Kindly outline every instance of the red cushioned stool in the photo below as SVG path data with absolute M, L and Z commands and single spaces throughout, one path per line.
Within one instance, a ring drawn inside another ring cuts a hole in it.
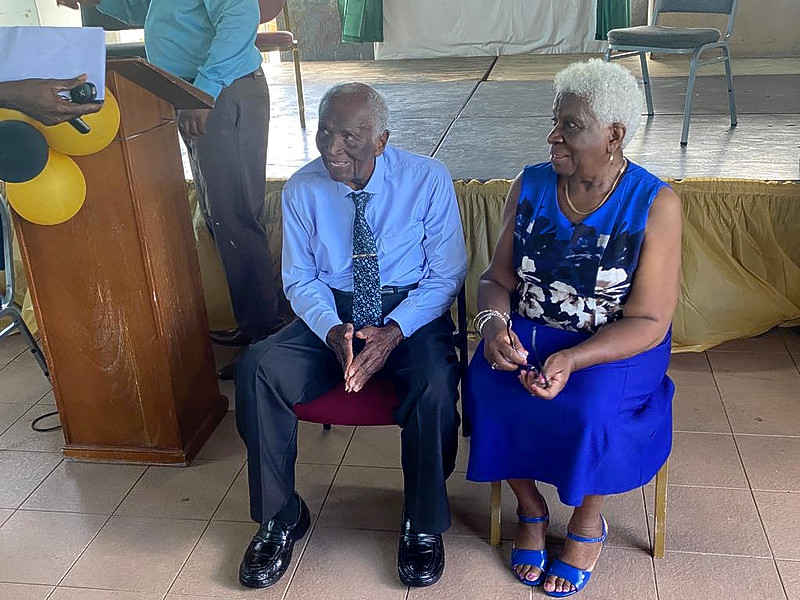
M 322 424 L 327 431 L 331 424 L 354 426 L 374 426 L 395 424 L 393 409 L 399 405 L 392 382 L 385 379 L 372 379 L 359 393 L 348 393 L 344 391 L 344 382 L 339 384 L 328 392 L 308 403 L 295 405 L 294 411 L 299 420 Z M 457 297 L 457 329 L 453 335 L 454 343 L 459 352 L 459 376 L 463 380 L 467 365 L 467 338 L 465 292 L 463 286 Z M 462 432 L 466 437 L 470 430 L 468 422 L 465 417 L 462 421 Z

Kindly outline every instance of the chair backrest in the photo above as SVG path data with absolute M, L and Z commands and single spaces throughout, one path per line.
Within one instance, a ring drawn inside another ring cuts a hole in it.
M 657 23 L 659 14 L 664 13 L 694 13 L 723 14 L 728 16 L 728 22 L 727 31 L 725 37 L 730 37 L 733 32 L 734 21 L 738 0 L 655 0 L 652 23 Z
M 274 19 L 282 10 L 286 0 L 259 0 L 260 16 L 260 23 L 266 23 Z

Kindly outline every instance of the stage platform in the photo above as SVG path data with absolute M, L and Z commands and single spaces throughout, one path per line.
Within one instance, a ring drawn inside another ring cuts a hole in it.
M 586 60 L 591 55 L 521 55 L 504 57 L 348 62 L 302 62 L 308 129 L 299 129 L 292 63 L 265 64 L 272 99 L 267 176 L 281 180 L 318 155 L 314 144 L 318 101 L 329 86 L 348 80 L 370 83 L 385 95 L 391 112 L 391 142 L 412 151 L 435 156 L 446 163 L 455 179 L 513 178 L 525 164 L 547 160 L 552 101 L 551 79 L 556 71 L 577 60 Z M 642 116 L 642 126 L 625 154 L 663 178 L 710 177 L 768 180 L 800 180 L 800 58 L 734 59 L 733 64 L 739 119 L 738 127 L 730 129 L 726 93 L 721 64 L 699 71 L 688 147 L 682 148 L 679 143 L 688 60 L 683 57 L 650 60 L 655 117 Z M 640 78 L 638 59 L 623 59 L 623 63 Z

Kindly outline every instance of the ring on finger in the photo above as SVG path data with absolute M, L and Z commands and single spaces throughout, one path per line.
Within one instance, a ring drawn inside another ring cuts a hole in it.
M 497 368 L 497 364 L 496 362 L 492 362 L 490 366 L 492 370 L 496 370 Z

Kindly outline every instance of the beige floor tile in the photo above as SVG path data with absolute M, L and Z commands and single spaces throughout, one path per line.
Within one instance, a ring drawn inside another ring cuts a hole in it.
M 686 385 L 712 387 L 715 385 L 713 375 L 705 353 L 694 353 L 690 352 L 671 355 L 668 373 L 678 387 Z
M 676 392 L 673 402 L 673 422 L 675 430 L 706 432 L 731 433 L 730 427 L 720 395 L 714 383 L 704 385 L 676 384 Z
M 641 489 L 636 489 L 626 493 L 608 496 L 604 504 L 602 511 L 609 525 L 608 546 L 628 548 L 649 551 L 650 546 L 644 501 Z M 572 514 L 573 508 L 563 504 L 559 501 L 556 489 L 552 485 L 540 484 L 539 487 L 548 504 L 551 518 L 548 536 L 560 543 L 566 535 L 567 525 Z M 515 513 L 511 512 L 508 516 L 515 520 Z
M 246 446 L 237 432 L 235 418 L 235 413 L 229 411 L 224 417 L 196 457 L 199 460 L 224 460 L 245 462 L 246 457 Z
M 297 490 L 307 504 L 312 515 L 312 519 L 316 517 L 328 492 L 337 467 L 331 465 L 297 464 L 295 475 L 295 484 Z M 249 508 L 249 495 L 247 466 L 245 465 L 214 516 L 214 520 L 237 521 L 252 523 Z
M 753 489 L 768 490 L 785 490 L 800 491 L 800 438 L 737 435 L 736 438 L 750 484 Z
M 775 558 L 781 559 L 800 560 L 800 547 L 798 543 L 800 536 L 800 522 L 797 517 L 800 513 L 800 493 L 776 492 L 754 492 L 758 509 L 769 539 Z
M 89 546 L 64 579 L 62 585 L 73 587 L 85 587 L 147 593 L 165 593 L 199 538 L 206 524 L 201 521 L 112 517 Z
M 467 481 L 463 473 L 454 473 L 449 479 L 447 483 L 448 494 L 451 512 L 452 525 L 448 531 L 448 535 L 463 535 L 488 539 L 489 531 L 489 516 L 490 484 Z M 512 539 L 516 530 L 516 501 L 513 493 L 507 483 L 503 482 L 501 511 L 502 523 L 501 532 L 503 539 Z
M 52 586 L 42 585 L 16 584 L 10 583 L 0 583 L 0 598 L 7 600 L 45 600 L 53 589 Z
M 342 460 L 355 428 L 348 426 L 333 426 L 331 430 L 325 432 L 322 425 L 308 422 L 299 422 L 298 427 L 298 463 L 327 464 L 338 465 Z
M 37 405 L 50 405 L 54 407 L 56 406 L 56 403 L 53 390 L 50 390 L 42 399 L 37 402 Z M 55 408 L 51 409 L 55 411 Z
M 25 353 L 14 360 L 0 371 L 0 378 L 4 384 L 0 388 L 0 402 L 24 403 L 30 406 L 39 401 L 51 388 L 49 381 L 43 374 L 38 364 L 30 353 Z
M 458 443 L 458 448 L 454 475 L 451 477 L 456 477 L 458 473 L 466 473 L 468 466 L 470 443 L 470 437 L 465 437 L 459 434 Z
M 782 333 L 777 327 L 761 335 L 749 338 L 744 338 L 732 340 L 719 345 L 710 350 L 712 354 L 716 352 L 752 352 L 775 353 L 782 354 L 786 352 L 786 347 Z
M 397 534 L 345 529 L 316 529 L 297 568 L 284 600 L 306 600 L 310 598 L 322 598 L 340 600 L 403 600 L 406 594 L 406 587 L 401 584 L 396 574 L 396 554 Z
M 768 544 L 751 495 L 750 490 L 670 486 L 668 492 L 666 546 L 668 550 L 764 557 L 770 556 Z M 646 492 L 648 515 L 653 515 L 653 486 L 648 486 Z
M 342 466 L 339 470 L 330 493 L 320 516 L 319 523 L 320 527 L 339 527 L 395 531 L 399 531 L 402 519 L 403 503 L 403 484 L 402 471 L 398 469 Z
M 169 592 L 176 594 L 217 597 L 232 600 L 256 598 L 280 599 L 290 579 L 290 571 L 278 583 L 265 591 L 244 588 L 238 581 L 238 568 L 242 557 L 255 531 L 255 524 L 221 522 L 216 522 L 211 524 L 200 540 Z M 296 564 L 302 554 L 305 540 L 295 545 L 291 568 Z
M 774 381 L 778 380 L 787 381 L 797 381 L 800 385 L 800 375 L 794 362 L 788 352 L 774 353 L 744 351 L 742 352 L 709 352 L 708 355 L 713 369 L 719 383 L 721 376 L 735 377 L 737 379 L 744 379 Z M 723 397 L 726 390 L 723 388 Z
M 97 515 L 84 515 L 65 513 L 26 511 L 17 511 L 0 529 L 0 581 L 21 583 L 56 584 L 66 572 L 85 547 L 100 529 L 106 517 Z
M 727 381 L 723 400 L 734 432 L 769 435 L 800 435 L 800 382 L 782 381 L 765 382 L 757 393 L 753 393 L 752 383 L 744 388 L 729 389 Z
M 401 468 L 401 429 L 397 426 L 363 426 L 357 428 L 348 448 L 343 461 L 344 465 Z
M 786 592 L 788 600 L 800 600 L 800 562 L 781 561 L 777 561 L 778 570 Z
M 4 432 L 29 409 L 28 405 L 25 403 L 0 403 L 0 435 Z
M 72 462 L 64 460 L 25 502 L 22 508 L 31 509 L 102 514 L 111 514 L 136 481 L 145 470 L 144 466 Z
M 603 551 L 593 572 L 591 580 L 587 586 L 580 594 L 583 600 L 620 600 L 624 599 L 649 600 L 656 600 L 656 584 L 653 571 L 653 561 L 647 553 L 636 550 L 606 547 Z M 542 598 L 536 594 L 533 598 Z
M 446 562 L 442 578 L 436 585 L 426 588 L 411 588 L 408 598 L 412 600 L 463 600 L 467 599 L 496 600 L 529 600 L 530 590 L 517 580 L 508 568 L 511 546 L 507 541 L 502 548 L 491 547 L 484 539 L 461 536 L 447 536 L 445 542 Z
M 108 590 L 85 588 L 78 588 L 58 587 L 48 600 L 161 600 L 162 594 L 144 594 L 140 593 Z
M 132 516 L 186 519 L 210 519 L 228 490 L 241 466 L 239 461 L 198 461 L 187 467 L 149 467 L 147 471 L 137 483 L 115 513 L 124 516 Z
M 14 509 L 0 509 L 0 528 L 4 522 L 14 513 Z
M 0 502 L 0 507 L 7 508 L 17 508 L 25 499 L 47 476 L 63 459 L 60 455 L 51 453 L 0 451 Z
M 684 600 L 692 598 L 701 598 L 718 600 L 757 600 L 770 598 L 779 599 L 784 597 L 774 562 L 768 559 L 692 554 L 668 552 L 664 559 L 654 560 L 659 596 L 659 600 Z
M 0 449 L 46 452 L 60 452 L 65 444 L 63 431 L 59 429 L 53 431 L 43 432 L 34 431 L 31 426 L 32 421 L 38 417 L 54 411 L 54 407 L 47 405 L 37 405 L 32 407 L 6 431 L 0 437 Z M 60 424 L 57 414 L 38 423 L 40 427 L 52 427 Z
M 669 474 L 670 483 L 677 484 L 744 488 L 748 487 L 732 434 L 692 433 L 676 432 L 673 439 L 673 447 L 670 459 Z
M 27 350 L 27 345 L 21 334 L 16 334 L 0 338 L 0 370 L 23 352 Z

